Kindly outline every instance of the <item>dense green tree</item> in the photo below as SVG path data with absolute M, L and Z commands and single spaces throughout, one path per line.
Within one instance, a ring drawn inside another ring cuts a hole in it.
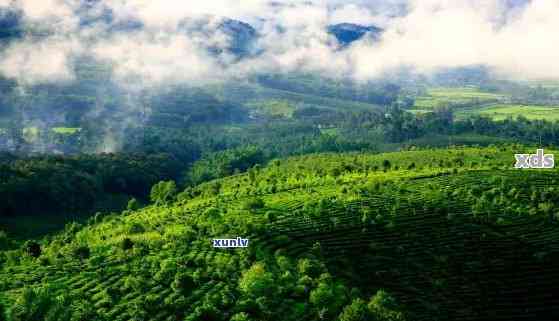
M 241 312 L 234 315 L 230 318 L 230 321 L 250 321 L 252 320 L 248 314 L 244 312 Z
M 375 320 L 382 321 L 402 321 L 405 319 L 403 314 L 398 310 L 398 306 L 396 300 L 386 292 L 381 289 L 372 297 L 367 306 L 370 313 L 374 316 Z
M 72 252 L 73 252 L 74 257 L 81 260 L 87 259 L 90 257 L 91 253 L 91 252 L 90 248 L 86 245 L 81 245 L 75 247 Z
M 260 198 L 250 198 L 243 203 L 243 208 L 247 210 L 257 210 L 263 208 L 265 205 L 264 201 Z
M 25 251 L 28 255 L 34 258 L 38 258 L 42 253 L 42 249 L 40 244 L 34 241 L 27 241 L 24 245 Z
M 195 284 L 193 278 L 188 274 L 184 272 L 180 272 L 175 275 L 175 278 L 171 286 L 176 292 L 182 293 L 186 294 L 195 287 Z
M 140 209 L 141 206 L 139 202 L 136 198 L 132 198 L 128 201 L 127 205 L 127 209 L 133 211 Z
M 134 243 L 131 239 L 126 237 L 125 239 L 124 237 L 120 243 L 120 246 L 122 250 L 129 250 L 133 248 L 134 247 Z
M 177 194 L 177 187 L 175 181 L 161 181 L 153 186 L 151 190 L 150 197 L 151 201 L 158 205 L 163 205 L 168 204 L 174 200 Z
M 358 298 L 353 300 L 350 304 L 345 307 L 339 317 L 339 321 L 368 321 L 372 320 L 372 319 L 368 310 L 366 302 L 363 300 Z
M 17 298 L 15 303 L 8 312 L 8 319 L 11 321 L 30 321 L 47 320 L 47 318 L 53 309 L 56 309 L 56 297 L 50 287 L 29 287 L 23 289 L 22 293 Z
M 0 230 L 0 251 L 7 249 L 11 244 L 12 243 L 7 234 L 5 231 Z
M 239 281 L 239 288 L 247 295 L 254 297 L 259 297 L 263 296 L 270 295 L 274 292 L 274 281 L 273 274 L 267 271 L 265 265 L 262 263 L 254 263 L 247 271 L 243 272 L 241 279 Z

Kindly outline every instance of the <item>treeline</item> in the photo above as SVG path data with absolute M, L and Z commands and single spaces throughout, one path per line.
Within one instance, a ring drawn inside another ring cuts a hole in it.
M 559 102 L 559 88 L 553 85 L 547 86 L 539 84 L 535 87 L 529 83 L 524 84 L 515 82 L 501 80 L 499 81 L 493 81 L 482 85 L 479 89 L 489 92 L 496 92 L 505 93 L 511 96 L 510 102 L 514 104 L 535 105 L 545 105 L 556 106 Z
M 464 119 L 455 119 L 452 110 L 445 108 L 441 108 L 430 113 L 414 115 L 394 106 L 385 115 L 377 112 L 368 112 L 349 115 L 343 119 L 340 127 L 344 133 L 351 136 L 357 133 L 364 135 L 368 132 L 376 132 L 377 136 L 394 143 L 403 142 L 434 134 L 452 135 L 469 134 L 478 134 L 496 137 L 502 137 L 516 142 L 537 143 L 548 145 L 559 145 L 559 121 L 531 120 L 521 116 L 495 121 L 490 118 L 477 115 Z
M 186 184 L 191 185 L 245 171 L 257 164 L 262 164 L 272 159 L 313 153 L 362 151 L 375 152 L 385 151 L 389 148 L 395 149 L 399 146 L 408 145 L 420 140 L 422 145 L 429 145 L 429 140 L 423 138 L 464 135 L 493 137 L 504 141 L 526 143 L 541 143 L 547 145 L 559 145 L 559 123 L 540 120 L 529 120 L 523 117 L 494 121 L 489 118 L 478 116 L 457 120 L 450 109 L 439 109 L 432 113 L 414 115 L 394 106 L 386 113 L 376 111 L 353 113 L 346 113 L 331 111 L 309 111 L 310 116 L 300 116 L 296 121 L 276 122 L 263 125 L 245 127 L 243 131 L 232 133 L 215 133 L 211 135 L 212 147 L 207 145 L 202 148 L 205 152 L 199 161 L 193 163 L 183 177 Z M 432 146 L 440 146 L 440 141 L 433 140 Z
M 327 79 L 309 74 L 273 74 L 261 75 L 257 77 L 258 83 L 266 87 L 288 91 L 319 96 L 326 97 L 371 103 L 385 106 L 391 104 L 396 101 L 401 93 L 401 86 L 392 83 L 382 82 L 369 82 L 361 84 L 351 80 L 344 80 L 340 81 L 331 79 Z
M 235 126 L 225 125 L 201 125 L 179 128 L 148 127 L 131 129 L 125 133 L 125 144 L 121 147 L 122 154 L 93 156 L 44 156 L 18 160 L 4 161 L 1 173 L 0 188 L 3 203 L 0 207 L 3 215 L 15 215 L 19 213 L 86 211 L 91 210 L 93 203 L 107 194 L 127 195 L 138 198 L 146 198 L 152 185 L 161 180 L 175 180 L 181 185 L 195 185 L 199 183 L 245 171 L 259 164 L 264 164 L 272 159 L 312 153 L 362 151 L 374 152 L 385 151 L 388 145 L 393 149 L 433 135 L 464 135 L 473 134 L 503 138 L 509 141 L 554 144 L 559 144 L 559 122 L 529 120 L 522 117 L 497 121 L 478 116 L 456 121 L 450 109 L 439 109 L 432 113 L 414 115 L 398 107 L 393 107 L 386 111 L 344 112 L 315 109 L 302 109 L 294 119 L 258 122 Z M 91 141 L 100 140 L 86 128 L 70 137 L 67 142 L 78 141 L 87 146 Z
M 72 212 L 86 212 L 91 210 L 103 200 L 113 195 L 119 195 L 147 199 L 151 186 L 159 181 L 177 176 L 184 165 L 171 155 L 167 154 L 144 155 L 140 154 L 103 154 L 101 155 L 83 155 L 70 157 L 58 156 L 44 156 L 25 159 L 18 159 L 11 155 L 2 155 L 0 163 L 0 216 L 6 217 L 17 215 L 36 215 L 53 213 L 60 214 Z

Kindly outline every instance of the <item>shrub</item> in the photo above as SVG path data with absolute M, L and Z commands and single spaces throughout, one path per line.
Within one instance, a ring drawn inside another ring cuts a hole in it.
M 151 190 L 150 197 L 151 201 L 158 205 L 166 205 L 170 203 L 175 200 L 177 193 L 177 189 L 175 181 L 161 181 L 153 186 Z
M 134 242 L 129 238 L 124 238 L 120 243 L 120 245 L 121 249 L 126 250 L 124 251 L 132 249 L 134 246 Z
M 341 173 L 341 169 L 337 167 L 332 168 L 329 172 L 330 176 L 335 177 L 336 177 L 340 176 L 342 172 Z
M 48 315 L 53 315 L 54 310 L 64 308 L 57 299 L 52 289 L 48 287 L 35 287 L 31 288 L 24 288 L 17 298 L 14 304 L 9 311 L 8 320 L 19 321 L 46 320 Z
M 311 278 L 315 278 L 317 277 L 324 272 L 324 269 L 320 262 L 311 259 L 305 258 L 304 259 L 300 259 L 297 264 L 297 269 L 300 274 L 310 276 Z
M 89 258 L 91 253 L 90 248 L 86 245 L 81 245 L 83 246 L 79 246 L 73 249 L 72 253 L 74 257 L 81 260 Z
M 6 233 L 7 232 L 1 231 L 0 232 L 0 250 L 3 250 L 8 248 L 11 242 Z
M 25 251 L 28 255 L 32 257 L 37 258 L 40 256 L 41 256 L 42 250 L 40 244 L 34 241 L 27 241 L 24 246 L 25 250 Z
M 248 200 L 243 203 L 243 209 L 250 210 L 255 210 L 263 208 L 265 205 L 264 201 L 262 199 L 258 198 L 253 198 Z
M 210 207 L 205 210 L 204 209 L 203 215 L 204 219 L 205 219 L 211 222 L 220 222 L 222 218 L 222 215 L 219 209 L 214 207 Z
M 47 266 L 51 264 L 51 262 L 48 256 L 41 256 L 39 259 L 39 264 L 42 266 Z
M 145 228 L 144 227 L 141 223 L 135 222 L 128 226 L 127 231 L 128 234 L 137 234 L 145 232 Z
M 241 312 L 236 314 L 231 317 L 230 321 L 249 321 L 252 319 L 250 319 L 248 314 L 244 312 Z
M 175 278 L 171 286 L 174 291 L 181 293 L 187 293 L 187 292 L 195 287 L 195 283 L 192 277 L 184 272 L 180 272 L 175 275 Z
M 270 293 L 274 285 L 273 275 L 269 272 L 266 271 L 264 264 L 260 263 L 254 263 L 250 268 L 250 269 L 244 272 L 239 282 L 239 286 L 242 291 L 248 295 L 255 297 L 265 296 Z
M 220 316 L 223 314 L 216 308 L 212 305 L 208 303 L 204 303 L 204 304 L 195 308 L 194 312 L 189 315 L 185 318 L 185 321 L 214 321 L 221 320 Z
M 384 161 L 383 159 L 382 166 L 385 171 L 391 168 L 391 162 L 389 160 L 385 159 Z
M 276 221 L 277 219 L 277 213 L 273 211 L 267 211 L 265 215 L 266 220 L 270 223 L 272 223 Z
M 375 318 L 375 320 L 384 321 L 400 321 L 405 319 L 402 312 L 397 311 L 397 305 L 396 300 L 385 291 L 381 289 L 373 296 L 367 306 L 369 311 Z
M 339 321 L 366 321 L 371 320 L 367 306 L 364 300 L 357 298 L 359 299 L 354 299 L 350 305 L 346 306 L 342 312 L 339 317 Z
M 139 202 L 136 198 L 133 198 L 129 200 L 127 204 L 127 210 L 134 211 L 139 210 L 141 206 Z

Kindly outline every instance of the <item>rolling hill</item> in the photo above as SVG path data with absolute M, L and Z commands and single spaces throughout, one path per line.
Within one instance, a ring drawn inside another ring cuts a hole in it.
M 206 183 L 176 195 L 171 184 L 161 183 L 153 195 L 154 204 L 141 209 L 133 207 L 121 214 L 97 215 L 86 225 L 69 225 L 64 231 L 3 253 L 0 281 L 1 299 L 11 317 L 20 320 L 36 320 L 47 315 L 56 320 L 279 320 L 329 320 L 555 320 L 559 313 L 556 292 L 559 285 L 559 271 L 554 264 L 559 254 L 559 227 L 557 223 L 559 176 L 556 170 L 512 170 L 513 153 L 532 148 L 500 147 L 424 150 L 382 154 L 316 154 L 275 161 L 263 168 L 252 168 L 246 173 Z M 212 247 L 212 238 L 249 238 L 249 248 L 217 249 Z

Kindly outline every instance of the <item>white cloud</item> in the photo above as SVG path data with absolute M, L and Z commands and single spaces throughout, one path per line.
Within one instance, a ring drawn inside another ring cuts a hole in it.
M 363 25 L 367 26 L 372 24 L 378 26 L 384 26 L 388 21 L 386 15 L 378 15 L 373 13 L 369 8 L 361 6 L 354 4 L 344 4 L 346 5 L 338 6 L 331 10 L 330 17 L 330 24 L 347 23 L 351 23 Z
M 81 1 L 77 0 L 14 0 L 10 1 L 2 0 L 8 2 L 7 6 L 20 10 L 24 13 L 24 18 L 28 23 L 35 24 L 40 23 L 44 27 L 57 30 L 63 32 L 67 32 L 76 28 L 79 20 L 74 11 L 79 7 Z
M 2 54 L 0 58 L 0 72 L 8 77 L 17 79 L 24 83 L 36 83 L 56 81 L 68 81 L 72 80 L 74 76 L 72 70 L 72 58 L 77 54 L 81 53 L 83 48 L 79 41 L 75 39 L 57 38 L 52 38 L 42 41 L 36 41 L 29 39 L 14 44 L 8 47 Z
M 113 10 L 118 20 L 137 19 L 144 23 L 146 29 L 129 34 L 119 33 L 107 34 L 102 24 L 78 28 L 77 0 L 13 0 L 12 5 L 23 9 L 27 20 L 45 25 L 55 31 L 54 36 L 38 42 L 27 38 L 10 46 L 1 56 L 0 73 L 26 81 L 71 79 L 69 66 L 74 55 L 85 52 L 113 64 L 117 79 L 131 79 L 154 83 L 221 79 L 228 76 L 238 77 L 255 72 L 304 70 L 333 75 L 346 75 L 350 73 L 361 79 L 376 77 L 399 67 L 408 66 L 427 73 L 443 68 L 482 64 L 488 65 L 505 77 L 546 77 L 559 78 L 559 59 L 555 59 L 559 48 L 559 35 L 554 31 L 559 29 L 559 3 L 555 0 L 535 0 L 524 7 L 510 11 L 504 0 L 392 0 L 383 2 L 364 0 L 343 1 L 339 0 L 291 0 L 273 3 L 267 0 L 210 0 L 200 1 L 158 0 L 106 0 L 101 3 Z M 219 58 L 208 54 L 207 47 L 226 48 L 231 38 L 216 28 L 222 16 L 253 23 L 261 36 L 256 45 L 261 53 L 258 57 L 239 62 L 223 53 Z M 327 25 L 342 22 L 382 25 L 386 30 L 380 42 L 360 41 L 345 50 L 338 50 L 335 41 L 326 32 Z M 202 26 L 186 30 L 176 27 L 183 23 Z M 408 9 L 401 10 L 405 3 Z
M 559 48 L 559 35 L 552 31 L 559 29 L 559 23 L 555 18 L 559 11 L 559 3 L 552 0 L 541 0 L 533 2 L 521 12 L 516 12 L 514 19 L 508 19 L 505 25 L 499 24 L 504 14 L 503 2 L 498 0 L 479 1 L 469 0 L 417 0 L 412 3 L 411 10 L 408 15 L 394 20 L 378 46 L 363 43 L 353 47 L 351 53 L 357 76 L 364 78 L 404 65 L 414 67 L 420 71 L 429 72 L 440 68 L 484 64 L 494 68 L 506 77 L 559 77 L 559 63 L 555 54 Z
M 118 79 L 126 83 L 154 83 L 186 81 L 199 81 L 209 77 L 212 73 L 214 66 L 213 61 L 184 36 L 160 33 L 154 34 L 139 33 L 132 35 L 119 35 L 109 39 L 101 41 L 92 46 L 91 53 L 99 59 L 109 61 L 113 64 L 115 74 Z

